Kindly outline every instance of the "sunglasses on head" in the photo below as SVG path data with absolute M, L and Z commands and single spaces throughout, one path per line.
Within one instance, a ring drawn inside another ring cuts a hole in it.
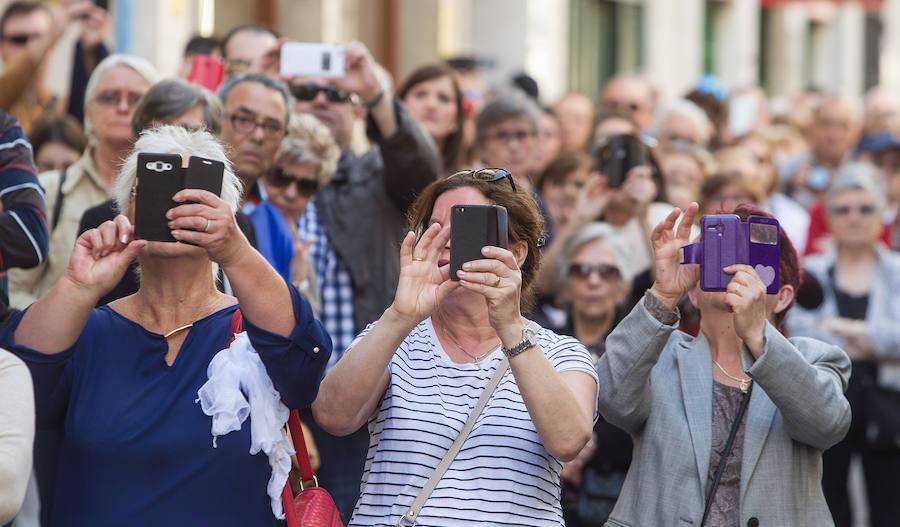
M 316 98 L 321 91 L 328 101 L 334 103 L 345 103 L 351 101 L 352 95 L 348 92 L 338 89 L 331 85 L 322 86 L 310 83 L 304 84 L 292 84 L 289 86 L 292 94 L 296 99 L 303 101 L 311 101 Z
M 278 188 L 285 188 L 294 183 L 297 193 L 305 197 L 312 197 L 319 187 L 319 181 L 316 179 L 312 179 L 296 177 L 286 173 L 281 168 L 275 168 L 269 173 L 268 180 L 270 184 Z
M 479 180 L 489 182 L 495 182 L 504 179 L 508 180 L 513 190 L 518 190 L 511 173 L 505 169 L 497 168 L 484 168 L 479 170 L 465 170 L 457 172 L 448 177 L 450 178 L 459 177 L 470 177 Z
M 585 263 L 572 263 L 568 269 L 568 276 L 585 280 L 589 278 L 591 274 L 596 272 L 599 277 L 605 281 L 617 281 L 621 279 L 621 273 L 618 268 L 612 265 L 601 264 L 595 266 Z

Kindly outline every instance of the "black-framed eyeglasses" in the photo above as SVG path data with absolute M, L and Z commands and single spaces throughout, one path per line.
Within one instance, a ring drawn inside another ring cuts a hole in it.
M 315 194 L 319 187 L 319 181 L 315 179 L 296 177 L 285 172 L 280 168 L 276 167 L 269 172 L 268 177 L 268 182 L 275 187 L 280 188 L 285 188 L 294 183 L 297 193 L 305 197 L 310 197 Z
M 277 120 L 269 118 L 257 121 L 255 117 L 237 113 L 225 114 L 235 131 L 242 135 L 248 135 L 253 133 L 257 127 L 262 129 L 265 140 L 281 140 L 285 133 L 285 126 Z
M 612 282 L 620 280 L 622 276 L 620 270 L 615 266 L 606 264 L 592 265 L 585 263 L 571 263 L 568 269 L 568 276 L 584 280 L 589 278 L 592 273 L 596 273 L 600 279 L 608 282 Z
M 334 103 L 344 103 L 349 102 L 353 99 L 353 95 L 349 92 L 338 89 L 332 85 L 327 85 L 323 86 L 312 83 L 305 83 L 303 84 L 290 84 L 289 88 L 293 96 L 300 101 L 311 101 L 315 99 L 320 92 L 323 93 L 328 101 Z
M 135 107 L 143 95 L 135 92 L 107 90 L 99 92 L 95 97 L 94 101 L 99 104 L 105 106 L 119 106 L 124 101 L 128 107 Z
M 489 182 L 495 182 L 507 178 L 511 186 L 514 191 L 518 190 L 513 177 L 509 171 L 501 168 L 483 168 L 478 170 L 465 170 L 457 172 L 448 177 L 450 178 L 467 176 L 479 180 Z

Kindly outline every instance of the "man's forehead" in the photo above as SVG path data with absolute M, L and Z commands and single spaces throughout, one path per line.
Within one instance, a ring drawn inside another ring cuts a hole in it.
M 3 29 L 5 33 L 17 26 L 28 25 L 30 28 L 37 24 L 44 26 L 49 26 L 51 23 L 51 14 L 45 10 L 40 8 L 26 13 L 18 13 L 11 16 L 5 20 Z
M 229 93 L 224 105 L 226 110 L 232 112 L 241 107 L 247 108 L 254 113 L 274 113 L 273 117 L 281 119 L 286 108 L 284 98 L 280 91 L 255 81 L 247 81 L 236 84 Z
M 248 28 L 234 34 L 229 40 L 226 47 L 223 52 L 228 60 L 247 60 L 251 61 L 259 57 L 275 44 L 277 40 L 274 36 L 266 32 Z

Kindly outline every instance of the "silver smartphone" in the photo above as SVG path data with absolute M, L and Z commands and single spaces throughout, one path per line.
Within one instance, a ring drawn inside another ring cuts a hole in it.
M 318 43 L 288 42 L 282 45 L 280 55 L 280 73 L 285 76 L 292 77 L 343 77 L 345 72 L 345 50 L 342 45 Z

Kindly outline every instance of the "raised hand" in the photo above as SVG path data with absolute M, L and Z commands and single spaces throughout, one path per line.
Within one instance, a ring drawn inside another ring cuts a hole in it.
M 146 245 L 146 240 L 133 240 L 133 227 L 127 217 L 119 214 L 114 220 L 105 222 L 97 228 L 86 231 L 77 240 L 66 271 L 63 278 L 99 299 L 120 281 L 131 261 L 136 257 L 138 250 Z
M 733 275 L 726 289 L 725 296 L 725 302 L 733 312 L 733 322 L 735 332 L 747 346 L 755 357 L 759 357 L 763 352 L 765 324 L 767 319 L 768 311 L 766 304 L 766 287 L 753 267 L 741 264 L 737 264 L 722 269 L 725 273 Z
M 691 228 L 698 210 L 698 203 L 692 203 L 688 208 L 676 229 L 675 225 L 681 212 L 678 208 L 674 209 L 665 219 L 652 230 L 651 241 L 654 258 L 653 268 L 655 280 L 650 291 L 658 298 L 670 307 L 674 309 L 683 296 L 696 284 L 699 278 L 699 264 L 680 264 L 681 247 L 691 244 L 690 236 Z
M 656 195 L 658 191 L 657 185 L 652 178 L 651 169 L 647 166 L 642 165 L 634 167 L 628 171 L 625 181 L 622 186 L 622 190 L 635 205 L 640 213 L 645 212 Z
M 252 248 L 238 226 L 230 206 L 213 193 L 199 189 L 184 189 L 175 194 L 173 198 L 174 202 L 195 202 L 177 206 L 169 210 L 166 214 L 173 237 L 177 240 L 195 244 L 206 250 L 210 260 L 226 267 L 234 263 L 248 250 Z
M 402 242 L 400 256 L 400 275 L 394 300 L 390 308 L 410 325 L 416 324 L 431 314 L 450 291 L 457 287 L 457 283 L 449 279 L 449 265 L 438 265 L 441 254 L 450 238 L 450 225 L 443 226 L 434 222 L 422 235 L 418 243 L 415 243 L 415 233 L 409 232 Z
M 599 174 L 593 174 L 587 181 L 577 196 L 570 220 L 574 226 L 580 227 L 592 221 L 596 221 L 604 211 L 609 200 L 610 194 L 607 184 L 607 179 Z
M 520 304 L 522 277 L 516 258 L 510 250 L 492 246 L 482 247 L 483 259 L 466 262 L 459 274 L 461 286 L 484 295 L 487 302 L 489 319 L 491 325 L 502 339 L 505 332 L 511 329 L 516 341 L 521 337 L 522 322 L 520 310 Z
M 347 44 L 345 48 L 345 76 L 333 80 L 335 86 L 340 89 L 358 94 L 365 103 L 375 98 L 381 89 L 389 89 L 382 68 L 378 65 L 365 45 L 358 41 L 354 41 Z

